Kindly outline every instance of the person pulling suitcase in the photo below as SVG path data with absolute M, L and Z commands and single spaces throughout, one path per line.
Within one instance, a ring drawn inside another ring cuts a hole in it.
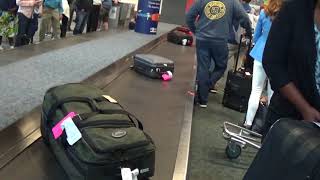
M 227 44 L 229 36 L 229 27 L 232 27 L 232 22 L 236 20 L 241 23 L 241 26 L 245 28 L 247 36 L 251 37 L 252 32 L 249 17 L 241 5 L 238 1 L 230 0 L 213 1 L 211 0 L 197 0 L 187 14 L 186 17 L 187 24 L 190 29 L 196 36 L 197 62 L 197 80 L 198 88 L 197 92 L 198 102 L 202 108 L 207 108 L 209 89 L 220 79 L 226 70 L 228 57 L 228 46 Z M 214 64 L 214 68 L 212 72 L 210 72 L 211 60 Z M 198 24 L 196 27 L 195 22 L 198 17 Z

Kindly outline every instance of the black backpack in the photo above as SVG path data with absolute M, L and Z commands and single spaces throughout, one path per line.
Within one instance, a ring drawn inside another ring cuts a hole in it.
M 103 91 L 95 87 L 83 84 L 66 84 L 49 89 L 45 95 L 42 107 L 41 128 L 41 132 L 45 143 L 49 144 L 57 159 L 71 180 L 112 180 L 121 178 L 121 167 L 125 168 L 138 169 L 140 173 L 138 177 L 140 179 L 148 178 L 153 176 L 155 167 L 155 145 L 151 138 L 143 131 L 143 127 L 140 121 L 136 119 L 133 115 L 126 111 L 115 101 L 110 96 L 105 96 Z M 82 136 L 75 144 L 69 146 L 67 134 L 64 130 L 60 137 L 52 133 L 52 129 L 57 127 L 62 119 L 69 113 L 78 114 L 71 119 L 79 130 Z

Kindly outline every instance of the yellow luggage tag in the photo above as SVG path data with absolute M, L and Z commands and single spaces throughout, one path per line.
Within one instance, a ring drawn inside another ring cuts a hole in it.
M 108 95 L 101 95 L 111 103 L 117 104 L 118 103 L 115 99 Z

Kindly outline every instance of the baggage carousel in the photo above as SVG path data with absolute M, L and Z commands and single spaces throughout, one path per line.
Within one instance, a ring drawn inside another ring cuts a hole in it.
M 165 34 L 160 37 L 121 58 L 82 82 L 95 85 L 103 89 L 106 93 L 118 100 L 125 108 L 136 116 L 143 122 L 146 132 L 150 134 L 154 140 L 157 148 L 156 153 L 156 171 L 153 180 L 186 179 L 192 116 L 193 110 L 193 91 L 194 87 L 196 70 L 195 62 L 195 49 L 191 47 L 178 46 L 167 42 Z M 50 150 L 43 142 L 39 129 L 40 117 L 40 108 L 38 107 L 12 125 L 0 132 L 0 177 L 4 180 L 19 180 L 23 179 L 42 180 L 67 180 L 68 178 Z M 172 81 L 164 82 L 160 80 L 150 79 L 137 73 L 131 69 L 132 63 L 132 56 L 137 53 L 149 53 L 159 55 L 171 59 L 175 62 L 175 71 Z

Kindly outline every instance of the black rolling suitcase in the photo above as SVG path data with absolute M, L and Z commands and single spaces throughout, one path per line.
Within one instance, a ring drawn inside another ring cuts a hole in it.
M 149 77 L 154 78 L 158 78 L 160 79 L 162 75 L 168 71 L 174 72 L 174 63 L 173 61 L 163 57 L 155 55 L 149 54 L 136 54 L 134 58 L 134 70 Z
M 133 115 L 123 109 L 115 100 L 108 96 L 105 96 L 103 91 L 95 87 L 82 84 L 66 84 L 49 89 L 45 95 L 42 107 L 41 130 L 44 142 L 47 143 L 68 176 L 70 180 L 121 180 L 121 168 L 137 169 L 140 173 L 138 179 L 145 179 L 153 176 L 155 167 L 155 147 L 151 138 L 143 131 L 143 127 L 140 121 L 136 119 Z M 63 128 L 60 126 L 61 120 L 68 115 L 73 118 L 68 120 L 63 121 L 62 126 L 66 121 L 73 129 Z M 71 143 L 69 142 L 77 135 L 82 136 Z
M 259 151 L 244 177 L 244 180 L 320 180 L 320 127 L 313 123 L 289 119 L 281 119 L 274 124 L 267 135 L 260 150 Z
M 193 42 L 193 38 L 192 33 L 188 28 L 184 27 L 179 27 L 174 30 L 168 33 L 167 38 L 168 41 L 173 43 L 176 44 L 183 45 L 183 41 L 186 40 L 186 46 L 192 46 Z
M 247 73 L 245 70 L 241 69 L 237 69 L 237 67 L 239 59 L 239 55 L 241 47 L 241 43 L 240 43 L 238 49 L 238 53 L 236 62 L 235 69 L 228 72 L 226 84 L 225 86 L 223 99 L 222 104 L 226 107 L 233 109 L 237 111 L 244 112 L 247 110 L 248 101 L 250 96 L 251 90 L 252 79 L 252 75 Z M 251 45 L 251 40 L 250 38 L 249 45 L 250 47 Z M 241 40 L 240 42 L 242 42 L 243 35 L 242 37 L 241 35 Z

